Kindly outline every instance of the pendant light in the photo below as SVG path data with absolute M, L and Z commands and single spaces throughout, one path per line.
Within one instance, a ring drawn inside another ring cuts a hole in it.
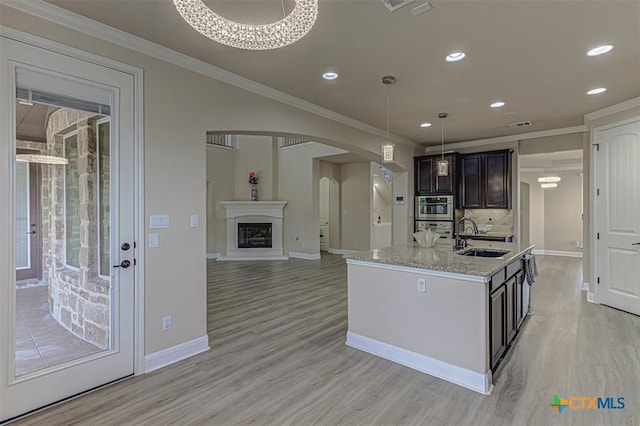
M 441 159 L 437 161 L 437 176 L 449 176 L 449 162 L 444 157 L 444 119 L 448 117 L 448 113 L 444 112 L 440 112 L 437 117 L 441 119 Z
M 395 82 L 395 76 L 382 76 L 382 83 L 387 86 L 386 99 L 386 104 L 387 134 L 386 136 L 387 142 L 382 144 L 382 163 L 392 163 L 394 160 L 394 144 L 390 140 L 390 129 L 389 96 L 389 85 L 394 84 Z

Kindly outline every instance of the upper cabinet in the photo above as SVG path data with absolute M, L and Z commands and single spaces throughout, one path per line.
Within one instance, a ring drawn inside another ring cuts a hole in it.
M 416 195 L 454 195 L 456 179 L 456 167 L 457 155 L 452 153 L 445 154 L 445 159 L 448 160 L 449 166 L 448 176 L 438 176 L 437 171 L 437 161 L 443 157 L 440 155 L 414 157 L 415 194 Z
M 511 157 L 513 150 L 502 150 L 462 155 L 460 159 L 459 200 L 459 207 L 464 209 L 477 208 L 488 208 L 511 209 Z

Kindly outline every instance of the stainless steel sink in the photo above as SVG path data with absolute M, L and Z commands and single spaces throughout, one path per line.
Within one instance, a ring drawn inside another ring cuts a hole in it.
M 463 251 L 456 253 L 464 256 L 483 257 L 494 258 L 500 257 L 509 252 L 509 250 L 494 249 L 484 248 L 471 248 Z

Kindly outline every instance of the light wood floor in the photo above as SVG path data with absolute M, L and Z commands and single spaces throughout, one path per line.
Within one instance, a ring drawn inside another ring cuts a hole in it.
M 346 266 L 339 256 L 326 255 L 321 261 L 257 262 L 209 262 L 208 308 L 210 351 L 155 372 L 122 382 L 37 414 L 19 423 L 37 425 L 77 424 L 152 425 L 178 424 L 219 425 L 238 424 L 337 425 L 342 424 L 365 425 L 379 424 L 394 425 L 549 425 L 553 424 L 598 425 L 640 424 L 640 317 L 586 302 L 586 295 L 578 289 L 581 278 L 581 259 L 537 256 L 541 275 L 532 290 L 535 314 L 526 321 L 515 347 L 501 366 L 492 396 L 485 396 L 345 346 L 346 320 Z M 555 393 L 564 399 L 573 396 L 602 396 L 625 397 L 625 410 L 564 411 L 561 415 L 549 407 Z

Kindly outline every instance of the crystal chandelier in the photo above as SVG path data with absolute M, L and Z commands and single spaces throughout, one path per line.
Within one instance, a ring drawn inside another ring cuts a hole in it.
M 229 20 L 215 13 L 200 0 L 173 0 L 175 6 L 183 18 L 196 30 L 205 36 L 219 43 L 232 47 L 250 50 L 265 50 L 281 48 L 295 42 L 307 34 L 316 21 L 318 9 L 318 0 L 295 0 L 295 6 L 291 13 L 280 20 L 273 23 L 258 25 L 243 24 Z

